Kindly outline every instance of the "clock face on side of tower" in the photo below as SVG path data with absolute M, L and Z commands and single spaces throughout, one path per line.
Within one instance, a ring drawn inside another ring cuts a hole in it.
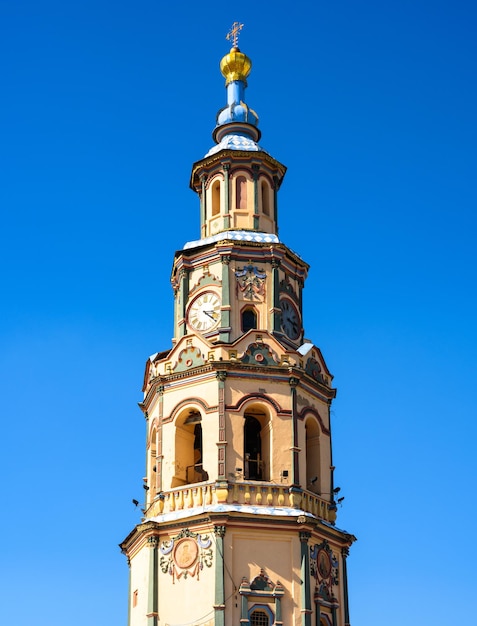
M 221 301 L 220 297 L 216 292 L 208 291 L 200 294 L 193 300 L 189 307 L 187 315 L 187 320 L 188 324 L 194 331 L 205 332 L 212 330 L 219 325 L 220 319 L 220 313 Z
M 281 330 L 292 340 L 296 340 L 300 337 L 301 331 L 301 321 L 299 312 L 295 305 L 288 299 L 284 298 L 280 300 L 281 316 Z

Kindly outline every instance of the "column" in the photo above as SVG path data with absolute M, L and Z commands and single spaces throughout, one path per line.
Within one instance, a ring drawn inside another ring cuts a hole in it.
M 253 228 L 257 231 L 259 228 L 259 197 L 258 195 L 259 191 L 258 186 L 259 164 L 253 164 L 252 169 L 254 185 L 254 207 L 253 224 Z
M 275 617 L 274 626 L 283 626 L 282 615 L 281 599 L 284 594 L 284 589 L 280 582 L 278 581 L 275 587 L 274 593 L 275 601 Z
M 189 271 L 182 267 L 180 277 L 180 313 L 179 311 L 180 319 L 178 320 L 179 324 L 179 336 L 184 336 L 187 334 L 186 313 L 186 309 L 189 292 Z
M 225 626 L 225 601 L 224 578 L 224 537 L 226 530 L 225 526 L 214 526 L 214 530 L 216 547 L 215 572 L 215 603 L 214 607 L 215 613 L 215 626 Z
M 336 607 L 334 604 L 331 608 L 332 618 L 332 626 L 337 626 L 337 622 Z
M 331 404 L 332 400 L 328 398 L 327 402 L 328 406 L 328 420 L 330 435 L 330 485 L 329 489 L 331 496 L 331 502 L 328 508 L 328 521 L 334 525 L 336 520 L 337 514 L 337 506 L 335 501 L 334 484 L 334 472 L 335 468 L 333 464 L 333 454 L 332 437 L 331 414 Z
M 282 623 L 281 602 L 281 598 L 276 596 L 275 601 L 275 621 L 274 626 L 282 626 L 283 622 Z
M 145 476 L 147 477 L 149 476 L 148 461 L 148 454 L 149 454 L 148 450 L 147 443 L 149 439 L 149 416 L 146 410 L 144 413 L 146 428 L 145 440 L 146 442 L 145 467 Z M 143 483 L 144 489 L 144 502 L 143 506 L 146 510 L 151 500 L 151 496 L 148 497 L 150 485 L 146 482 Z M 152 482 L 152 476 L 151 479 Z
M 347 571 L 347 557 L 349 554 L 349 547 L 342 547 L 342 554 L 343 588 L 344 604 L 344 626 L 350 626 L 349 609 L 348 582 Z
M 318 595 L 315 590 L 315 622 L 316 626 L 321 626 L 321 610 Z
M 273 180 L 274 202 L 274 218 L 275 222 L 276 232 L 278 235 L 278 188 L 279 184 L 278 177 L 274 175 Z
M 231 326 L 230 313 L 231 315 L 230 294 L 230 286 L 229 273 L 230 255 L 223 254 L 225 255 L 221 255 L 222 269 L 222 296 L 221 321 L 219 335 L 219 341 L 228 343 L 230 339 Z
M 160 385 L 157 389 L 157 393 L 159 394 L 158 411 L 158 416 L 159 422 L 157 430 L 157 438 L 156 461 L 156 493 L 161 493 L 163 489 L 162 484 L 162 474 L 163 452 L 162 448 L 163 414 L 163 404 L 164 386 Z
M 206 190 L 206 175 L 202 174 L 200 178 L 201 185 L 200 204 L 201 239 L 207 237 L 207 230 L 206 219 L 207 213 Z
M 242 595 L 241 598 L 241 613 L 240 626 L 249 626 L 250 622 L 248 618 L 248 598 L 246 595 Z
M 216 375 L 218 382 L 218 407 L 219 429 L 218 454 L 218 481 L 226 481 L 226 443 L 225 420 L 225 382 L 227 375 L 227 371 L 218 371 Z
M 158 551 L 159 539 L 156 535 L 148 538 L 148 546 L 150 549 L 149 565 L 148 588 L 147 613 L 147 626 L 158 626 Z
M 271 324 L 272 331 L 280 332 L 281 328 L 280 290 L 280 282 L 279 269 L 281 262 L 279 259 L 272 258 L 272 301 Z
M 291 376 L 289 382 L 291 393 L 292 428 L 292 486 L 298 489 L 300 488 L 299 465 L 299 453 L 300 449 L 298 446 L 298 434 L 297 413 L 296 390 L 299 381 L 298 378 Z
M 230 171 L 230 164 L 224 162 L 223 166 L 224 180 L 224 200 L 225 204 L 224 209 L 224 228 L 229 230 L 230 226 L 230 179 L 229 175 Z
M 311 626 L 311 616 L 312 612 L 311 605 L 310 578 L 309 553 L 308 543 L 311 533 L 304 531 L 300 531 L 299 535 L 301 550 L 301 571 L 302 589 L 301 598 L 302 606 L 301 610 L 302 616 L 302 626 Z

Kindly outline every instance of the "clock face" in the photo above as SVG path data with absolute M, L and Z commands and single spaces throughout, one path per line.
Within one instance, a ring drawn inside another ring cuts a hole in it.
M 301 333 L 301 327 L 300 316 L 296 307 L 287 299 L 283 299 L 280 301 L 281 315 L 281 326 L 282 330 L 290 339 L 294 340 L 298 339 Z
M 195 299 L 190 306 L 187 317 L 189 326 L 193 329 L 201 332 L 205 332 L 214 329 L 220 323 L 220 313 L 221 301 L 219 296 L 214 292 L 204 292 Z

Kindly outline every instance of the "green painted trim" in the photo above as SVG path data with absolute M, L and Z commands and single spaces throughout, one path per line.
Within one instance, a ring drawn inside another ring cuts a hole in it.
M 214 607 L 215 611 L 215 626 L 225 626 L 225 607 L 224 562 L 224 537 L 226 530 L 224 526 L 214 526 L 215 541 L 216 545 L 215 574 L 215 603 Z
M 226 307 L 230 306 L 230 271 L 229 267 L 230 261 L 230 256 L 225 255 L 221 257 L 222 265 L 222 306 Z M 221 310 L 221 328 L 219 332 L 219 339 L 221 342 L 228 343 L 230 339 L 230 310 Z
M 321 626 L 321 609 L 319 604 L 316 600 L 315 603 L 315 609 L 316 621 L 315 619 L 316 626 Z
M 223 164 L 224 180 L 224 201 L 225 199 L 224 213 L 227 214 L 230 212 L 230 176 L 229 178 L 230 165 L 226 163 L 227 164 Z
M 182 269 L 181 281 L 180 292 L 179 296 L 181 300 L 181 318 L 184 322 L 180 331 L 180 336 L 184 336 L 187 334 L 186 311 L 187 304 L 189 293 L 189 273 L 187 269 Z
M 258 212 L 259 214 L 258 189 L 258 183 L 259 167 L 257 164 L 253 164 L 252 167 L 254 186 L 254 215 L 253 219 L 254 225 L 254 229 L 259 230 L 259 219 Z
M 276 626 L 280 626 L 283 624 L 282 619 L 281 602 L 281 598 L 277 596 L 275 598 L 275 624 Z
M 348 586 L 347 563 L 347 558 L 349 551 L 349 547 L 343 547 L 342 550 L 342 555 L 343 585 L 344 607 L 344 626 L 349 626 L 350 622 L 349 611 L 349 601 Z
M 174 337 L 177 337 L 179 333 L 179 320 L 178 315 L 179 311 L 178 302 L 179 294 L 179 290 L 175 289 L 174 292 L 174 309 L 173 313 L 174 317 Z
M 241 613 L 240 626 L 249 626 L 250 622 L 248 616 L 248 600 L 247 596 L 243 595 L 241 597 Z
M 280 309 L 280 283 L 279 268 L 280 262 L 277 260 L 272 260 L 272 304 L 274 311 L 272 312 L 271 327 L 274 332 L 280 332 L 281 328 L 281 315 L 278 309 Z
M 216 375 L 218 382 L 218 405 L 219 411 L 218 415 L 219 421 L 219 441 L 217 449 L 217 454 L 218 480 L 226 481 L 226 447 L 225 443 L 226 439 L 225 416 L 225 381 L 228 374 L 224 371 L 218 371 Z
M 201 233 L 202 238 L 206 235 L 206 213 L 207 209 L 206 194 L 206 177 L 204 174 L 201 178 L 201 185 L 200 208 Z
M 227 162 L 223 164 L 224 180 L 224 204 L 225 202 L 224 211 L 224 221 L 223 219 L 224 228 L 226 229 L 230 228 L 230 174 L 230 166 Z
M 302 587 L 301 592 L 302 626 L 311 626 L 311 595 L 310 576 L 309 555 L 308 540 L 311 535 L 309 532 L 299 532 L 301 552 L 301 573 Z
M 148 537 L 148 544 L 150 552 L 149 565 L 148 588 L 147 615 L 147 626 L 158 626 L 158 537 Z

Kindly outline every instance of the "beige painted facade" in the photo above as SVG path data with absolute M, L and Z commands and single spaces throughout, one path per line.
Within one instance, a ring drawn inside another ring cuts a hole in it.
M 153 355 L 146 363 L 141 407 L 147 423 L 144 519 L 120 545 L 129 560 L 130 577 L 128 626 L 273 626 L 348 626 L 346 556 L 355 537 L 337 528 L 331 439 L 330 406 L 335 395 L 331 375 L 319 349 L 305 338 L 301 296 L 309 266 L 277 238 L 277 196 L 286 168 L 264 152 L 223 149 L 194 164 L 190 184 L 200 198 L 201 238 L 176 253 L 171 277 L 174 301 L 174 336 L 172 348 Z

